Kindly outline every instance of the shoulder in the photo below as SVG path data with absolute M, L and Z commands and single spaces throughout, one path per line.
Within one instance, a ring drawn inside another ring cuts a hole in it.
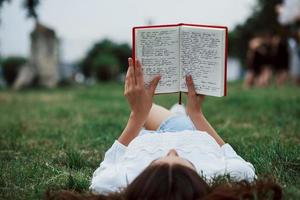
M 99 193 L 112 192 L 116 191 L 120 188 L 125 186 L 126 184 L 126 174 L 120 162 L 122 159 L 127 150 L 127 147 L 123 145 L 116 140 L 111 147 L 107 151 L 105 154 L 104 160 L 100 163 L 100 165 L 95 171 L 92 178 L 90 188 L 91 191 Z
M 256 178 L 255 171 L 255 170 L 252 164 L 249 162 L 237 160 L 231 160 L 231 161 L 227 163 L 226 169 L 226 173 L 230 175 L 233 179 L 238 180 L 243 180 L 252 181 Z
M 253 181 L 256 176 L 255 173 L 255 169 L 253 165 L 249 162 L 245 161 L 242 157 L 238 155 L 232 147 L 228 144 L 224 144 L 221 148 L 223 152 L 225 158 L 226 166 L 226 173 L 236 180 L 244 180 Z
M 125 187 L 126 187 L 127 183 L 126 182 L 126 174 L 121 171 L 123 170 L 118 170 L 114 167 L 107 170 L 103 171 L 102 171 L 93 176 L 90 187 L 89 188 L 92 192 L 104 194 L 104 193 L 108 193 L 115 192 Z

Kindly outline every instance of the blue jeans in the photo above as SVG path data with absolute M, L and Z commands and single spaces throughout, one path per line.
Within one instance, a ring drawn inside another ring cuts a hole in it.
M 187 130 L 196 130 L 196 129 L 193 123 L 189 117 L 185 115 L 174 115 L 172 116 L 171 116 L 161 123 L 159 127 L 156 131 L 149 130 L 143 129 L 145 130 L 141 130 L 140 134 L 139 132 L 139 136 L 146 134 L 157 134 L 167 132 L 177 132 Z

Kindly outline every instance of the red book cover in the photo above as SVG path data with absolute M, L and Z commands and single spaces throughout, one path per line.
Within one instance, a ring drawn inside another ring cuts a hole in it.
M 135 44 L 135 38 L 136 30 L 138 29 L 157 28 L 168 27 L 187 26 L 201 27 L 205 28 L 209 28 L 224 29 L 225 31 L 226 36 L 225 37 L 225 58 L 224 65 L 225 63 L 224 70 L 224 96 L 228 95 L 227 94 L 227 83 L 226 85 L 227 79 L 227 66 L 228 48 L 228 28 L 225 26 L 208 25 L 196 24 L 181 23 L 177 24 L 171 24 L 159 25 L 141 26 L 137 26 L 132 28 L 132 57 L 134 62 L 135 60 L 136 51 L 135 49 L 136 45 Z

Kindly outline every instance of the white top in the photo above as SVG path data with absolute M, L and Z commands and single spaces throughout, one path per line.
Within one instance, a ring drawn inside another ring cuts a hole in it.
M 192 162 L 195 167 L 198 174 L 209 180 L 215 176 L 229 174 L 234 180 L 241 180 L 243 179 L 251 181 L 255 178 L 255 170 L 252 164 L 239 157 L 229 144 L 224 144 L 221 148 L 217 143 L 210 135 L 205 132 L 185 130 L 181 132 L 168 132 L 157 134 L 146 134 L 135 138 L 127 147 L 116 141 L 114 143 L 110 149 L 105 154 L 105 158 L 101 163 L 99 168 L 97 168 L 93 175 L 90 188 L 94 192 L 101 193 L 105 193 L 117 191 L 121 188 L 125 187 L 135 179 L 153 160 L 166 155 L 170 149 L 175 149 L 180 156 Z

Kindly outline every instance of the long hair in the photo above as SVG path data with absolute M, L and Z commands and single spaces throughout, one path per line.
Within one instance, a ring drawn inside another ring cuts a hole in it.
M 149 167 L 139 176 L 125 189 L 124 193 L 125 199 L 137 199 L 150 200 L 154 199 L 159 200 L 188 200 L 199 199 L 207 194 L 209 190 L 208 184 L 204 181 L 200 177 L 195 171 L 187 167 L 180 165 L 158 164 Z
M 144 170 L 134 181 L 125 188 L 117 192 L 103 195 L 103 194 L 96 195 L 94 194 L 81 194 L 69 191 L 49 192 L 46 193 L 46 199 L 49 200 L 201 200 L 218 200 L 225 199 L 229 200 L 250 199 L 265 199 L 280 200 L 282 197 L 282 193 L 281 188 L 274 180 L 268 179 L 251 183 L 245 181 L 229 183 L 222 183 L 209 185 L 193 170 L 187 167 L 180 165 L 159 164 L 155 165 L 151 165 Z

